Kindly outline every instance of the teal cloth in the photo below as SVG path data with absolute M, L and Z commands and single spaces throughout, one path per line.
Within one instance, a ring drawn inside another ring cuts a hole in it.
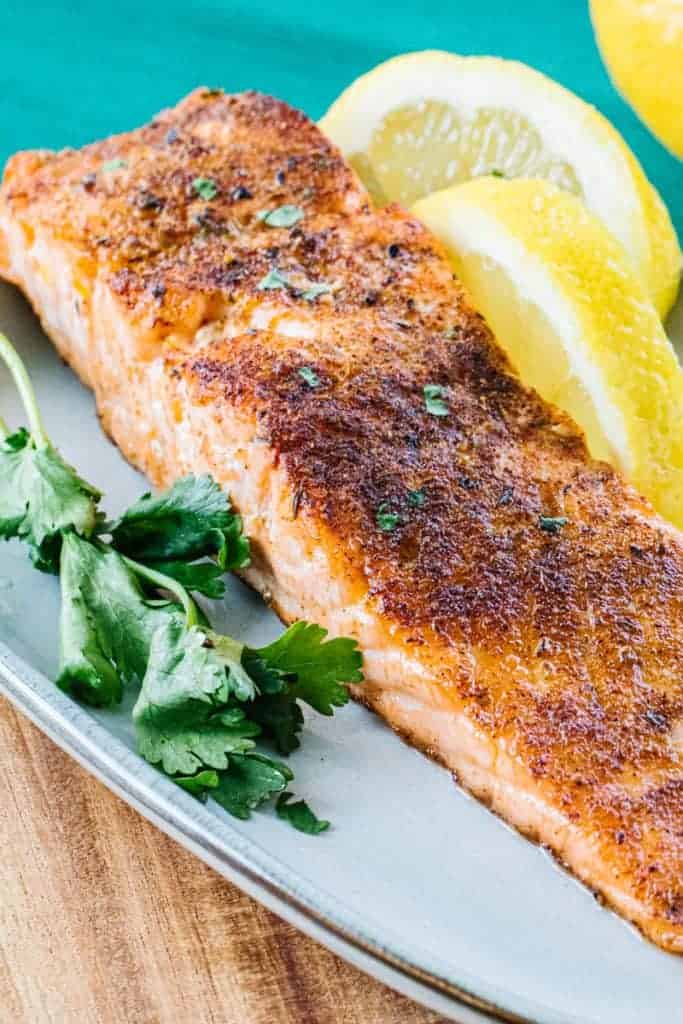
M 399 2 L 289 0 L 264 4 L 232 3 L 219 0 L 115 0 L 111 3 L 33 0 L 0 0 L 0 164 L 19 148 L 75 146 L 141 124 L 162 107 L 170 105 L 196 85 L 222 86 L 230 92 L 252 87 L 276 95 L 317 118 L 351 80 L 380 61 L 403 51 L 437 47 L 465 54 L 493 54 L 525 61 L 561 82 L 598 107 L 625 136 L 668 205 L 678 231 L 683 237 L 683 166 L 654 139 L 612 87 L 599 59 L 589 19 L 587 0 L 447 0 Z

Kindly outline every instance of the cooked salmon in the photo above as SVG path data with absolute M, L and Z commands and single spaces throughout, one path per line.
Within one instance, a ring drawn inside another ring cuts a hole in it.
M 443 763 L 463 785 L 519 830 L 547 846 L 586 883 L 663 948 L 683 953 L 683 539 L 610 466 L 590 459 L 578 427 L 521 383 L 424 226 L 395 205 L 376 210 L 351 169 L 309 119 L 275 99 L 253 93 L 231 96 L 200 89 L 141 129 L 76 151 L 19 153 L 9 161 L 0 193 L 0 271 L 26 293 L 60 352 L 95 393 L 103 426 L 128 458 L 160 486 L 187 472 L 209 472 L 229 491 L 253 540 L 255 558 L 245 576 L 287 622 L 303 617 L 358 639 L 364 652 L 367 681 L 356 693 L 403 737 Z

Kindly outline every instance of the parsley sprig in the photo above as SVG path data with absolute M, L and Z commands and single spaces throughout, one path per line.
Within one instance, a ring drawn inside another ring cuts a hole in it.
M 59 687 L 89 705 L 107 707 L 120 701 L 126 687 L 137 690 L 133 719 L 138 752 L 187 791 L 203 800 L 209 795 L 236 817 L 247 818 L 255 807 L 280 794 L 277 815 L 305 833 L 316 834 L 328 827 L 301 801 L 284 792 L 294 777 L 291 769 L 264 750 L 268 745 L 284 756 L 298 748 L 303 724 L 302 702 L 326 716 L 349 701 L 347 684 L 362 681 L 361 656 L 355 641 L 345 638 L 328 639 L 324 628 L 298 621 L 267 647 L 252 648 L 214 630 L 193 593 L 215 598 L 224 594 L 223 574 L 249 564 L 249 543 L 227 496 L 210 476 L 186 476 L 160 495 L 145 494 L 112 524 L 99 512 L 100 493 L 63 460 L 47 438 L 26 368 L 8 339 L 0 333 L 0 357 L 9 369 L 25 406 L 29 427 L 12 433 L 0 418 L 0 537 L 25 540 L 36 568 L 60 575 L 61 598 Z

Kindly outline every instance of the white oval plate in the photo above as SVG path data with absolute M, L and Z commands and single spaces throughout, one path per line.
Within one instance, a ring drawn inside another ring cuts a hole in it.
M 213 802 L 201 805 L 134 755 L 128 705 L 114 712 L 85 710 L 60 693 L 51 682 L 56 669 L 58 581 L 33 570 L 20 546 L 13 542 L 0 546 L 0 689 L 45 732 L 126 801 L 233 882 L 334 951 L 395 988 L 462 1024 L 508 1019 L 545 1024 L 661 1024 L 682 1019 L 683 961 L 656 949 L 557 866 L 547 854 L 518 835 L 454 785 L 448 773 L 399 741 L 377 718 L 359 706 L 347 707 L 332 720 L 309 714 L 304 749 L 293 757 L 297 789 L 335 827 L 320 837 L 304 837 L 264 811 L 245 823 L 231 818 Z M 104 490 L 106 512 L 114 515 L 147 486 L 98 429 L 92 399 L 58 358 L 19 293 L 0 283 L 0 326 L 17 344 L 32 372 L 50 436 L 86 478 Z M 272 614 L 238 581 L 232 580 L 225 604 L 223 626 L 242 639 L 263 644 L 280 628 Z M 23 421 L 6 375 L 0 374 L 0 410 L 12 425 Z M 683 302 L 679 302 L 673 330 L 683 342 Z

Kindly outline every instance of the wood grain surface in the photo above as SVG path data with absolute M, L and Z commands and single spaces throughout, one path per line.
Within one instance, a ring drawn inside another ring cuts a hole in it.
M 440 1019 L 360 973 L 270 913 L 167 838 L 95 780 L 0 698 L 0 837 L 0 1021 L 17 1024 L 267 1024 L 437 1024 Z

